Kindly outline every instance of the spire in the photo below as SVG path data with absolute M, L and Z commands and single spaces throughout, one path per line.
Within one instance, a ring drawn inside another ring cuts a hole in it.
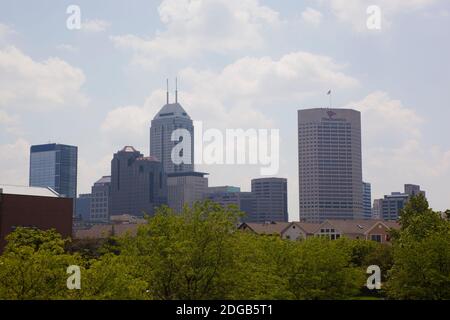
M 169 81 L 170 80 L 166 79 L 166 104 L 169 104 Z
M 176 83 L 175 98 L 175 103 L 178 103 L 178 82 L 176 77 Z

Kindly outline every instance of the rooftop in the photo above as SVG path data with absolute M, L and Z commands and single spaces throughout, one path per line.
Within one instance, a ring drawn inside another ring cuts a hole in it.
M 51 188 L 39 187 L 18 186 L 10 185 L 1 185 L 0 183 L 0 194 L 21 195 L 31 196 L 46 197 L 52 197 L 56 198 L 59 197 L 59 194 Z
M 182 106 L 178 103 L 170 103 L 165 105 L 164 105 L 161 110 L 157 113 L 154 119 L 158 119 L 166 117 L 181 117 L 189 119 L 191 118 L 189 116 Z

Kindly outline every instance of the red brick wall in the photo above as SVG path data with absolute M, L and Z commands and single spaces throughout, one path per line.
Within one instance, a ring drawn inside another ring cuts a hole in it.
M 13 229 L 13 227 L 21 226 L 28 227 L 35 227 L 43 230 L 54 229 L 58 232 L 65 238 L 72 235 L 72 226 L 73 200 L 68 198 L 37 197 L 33 196 L 16 195 L 0 194 L 0 253 L 6 244 L 5 238 Z

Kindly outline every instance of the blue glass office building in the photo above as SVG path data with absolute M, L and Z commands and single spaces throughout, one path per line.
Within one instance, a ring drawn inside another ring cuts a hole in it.
M 29 185 L 39 187 L 49 187 L 53 189 L 62 196 L 76 199 L 77 193 L 77 159 L 78 151 L 77 147 L 73 146 L 58 144 L 46 144 L 44 145 L 37 145 L 31 146 L 30 153 L 30 162 Z

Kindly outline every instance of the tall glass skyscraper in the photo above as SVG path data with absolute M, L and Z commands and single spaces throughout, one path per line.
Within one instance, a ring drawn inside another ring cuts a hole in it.
M 361 112 L 349 109 L 331 109 L 317 108 L 319 109 L 298 110 L 298 150 L 299 172 L 299 213 L 301 221 L 320 223 L 327 219 L 363 219 L 362 159 L 361 150 Z
M 287 188 L 287 179 L 283 178 L 260 178 L 251 180 L 251 192 L 254 196 L 256 202 L 254 211 L 247 217 L 247 221 L 264 223 L 267 222 L 289 222 L 288 211 Z
M 76 199 L 77 195 L 77 162 L 78 148 L 73 146 L 58 144 L 31 145 L 30 152 L 30 162 L 29 185 L 37 187 L 50 187 L 62 196 Z
M 167 92 L 167 104 L 163 106 L 161 110 L 155 116 L 151 123 L 150 134 L 150 154 L 161 161 L 165 172 L 167 173 L 194 172 L 194 131 L 193 122 L 187 113 L 178 102 L 176 97 L 175 103 L 169 103 L 168 94 Z M 190 163 L 185 163 L 177 164 L 173 162 L 171 156 L 173 148 L 182 141 L 172 141 L 171 138 L 173 131 L 179 129 L 185 129 L 190 132 L 191 142 L 190 150 L 182 150 L 187 153 L 184 156 L 190 159 Z

